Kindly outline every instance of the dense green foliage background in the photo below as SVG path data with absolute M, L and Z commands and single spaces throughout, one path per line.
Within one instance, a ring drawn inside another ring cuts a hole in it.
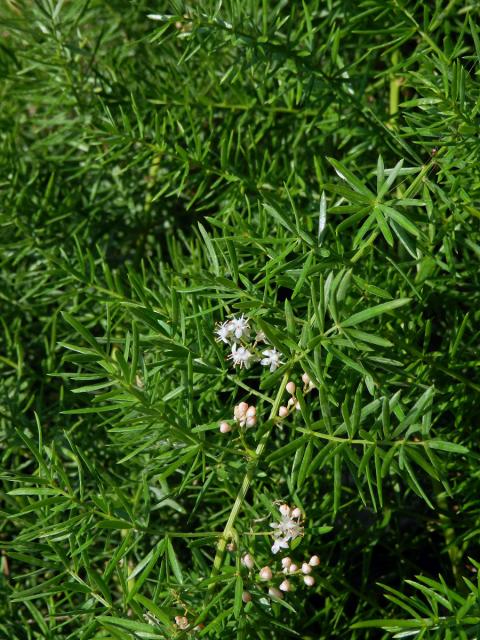
M 393 0 L 218 1 L 68 0 L 6 0 L 0 6 L 0 249 L 0 636 L 9 640 L 113 638 L 386 638 L 475 638 L 480 629 L 478 456 L 480 192 L 479 133 L 480 7 L 477 2 Z M 273 517 L 277 499 L 299 505 L 305 513 L 305 536 L 295 553 L 321 555 L 316 586 L 287 595 L 284 604 L 261 599 L 266 589 L 240 567 L 240 554 L 250 550 L 259 568 L 272 560 L 264 523 Z M 282 354 L 285 364 L 273 374 L 257 365 L 246 371 L 234 370 L 214 337 L 214 324 L 240 312 L 248 316 Z M 275 419 L 287 379 L 298 381 L 306 370 L 317 388 L 307 397 L 298 392 L 301 410 L 279 427 Z M 260 424 L 242 438 L 217 431 L 239 400 L 255 401 Z M 228 534 L 236 538 L 237 551 L 224 554 L 221 534 L 235 504 L 240 507 Z M 204 629 L 179 631 L 173 617 L 183 614 Z M 250 605 L 241 604 L 242 587 L 253 593 Z

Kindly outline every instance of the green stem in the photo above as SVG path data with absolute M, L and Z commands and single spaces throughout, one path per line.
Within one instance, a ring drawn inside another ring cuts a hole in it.
M 435 499 L 440 511 L 439 514 L 439 521 L 442 528 L 444 538 L 451 566 L 457 589 L 462 593 L 465 592 L 465 584 L 463 580 L 461 563 L 463 554 L 461 549 L 454 542 L 456 535 L 449 513 L 449 507 L 445 490 L 439 481 L 434 480 L 433 484 L 435 492 Z
M 390 121 L 389 125 L 392 129 L 396 127 L 395 121 L 395 117 L 398 111 L 399 97 L 399 89 L 401 81 L 399 78 L 397 78 L 392 74 L 390 81 L 389 109 Z M 398 64 L 399 53 L 397 49 L 392 55 L 392 63 L 394 67 Z
M 250 463 L 239 490 L 222 535 L 218 543 L 212 570 L 211 577 L 218 575 L 222 565 L 227 541 L 232 538 L 234 531 L 234 525 L 252 481 L 259 463 L 260 459 L 264 452 L 267 445 L 272 428 L 275 426 L 275 421 L 289 377 L 287 372 L 283 378 L 277 394 L 268 420 L 271 424 L 262 436 L 255 451 L 255 456 L 252 462 Z M 215 583 L 211 583 L 210 589 L 215 588 Z

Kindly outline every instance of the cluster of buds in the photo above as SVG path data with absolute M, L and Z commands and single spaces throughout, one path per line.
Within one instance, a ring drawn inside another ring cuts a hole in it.
M 302 381 L 304 384 L 304 393 L 307 393 L 311 391 L 314 387 L 314 385 L 309 376 L 305 371 L 302 375 Z
M 175 624 L 180 630 L 184 630 L 188 629 L 189 625 L 189 622 L 187 617 L 178 615 L 179 616 L 175 616 Z
M 320 559 L 317 555 L 313 555 L 308 562 L 296 563 L 288 556 L 282 559 L 282 569 L 283 573 L 292 576 L 292 575 L 303 576 L 303 580 L 306 586 L 311 587 L 315 584 L 315 579 L 311 574 L 314 567 L 317 567 L 320 563 Z M 291 584 L 288 578 L 286 577 L 279 587 L 281 590 L 286 592 L 291 590 Z
M 268 595 L 274 598 L 283 599 L 285 593 L 292 591 L 295 581 L 302 580 L 307 587 L 313 587 L 316 579 L 311 575 L 313 570 L 320 565 L 320 559 L 318 555 L 312 555 L 309 560 L 296 562 L 287 556 L 281 559 L 281 570 L 274 570 L 268 565 L 264 566 L 258 570 L 257 580 L 262 583 L 268 583 Z M 292 520 L 299 520 L 302 515 L 298 507 L 292 508 L 282 504 L 279 508 L 282 515 L 282 522 L 277 526 L 280 530 L 283 526 L 283 534 L 287 537 L 296 537 L 298 530 L 293 531 L 287 527 L 287 518 L 290 527 Z M 247 552 L 241 558 L 241 563 L 248 571 L 250 579 L 254 579 L 255 562 L 251 553 Z M 244 591 L 241 598 L 245 604 L 251 601 L 252 597 L 249 591 Z M 295 527 L 300 526 L 295 523 Z
M 282 419 L 286 418 L 291 412 L 293 410 L 300 411 L 300 404 L 295 395 L 296 390 L 296 386 L 293 381 L 289 381 L 286 386 L 286 390 L 290 397 L 286 405 L 279 406 L 278 417 Z M 304 383 L 303 392 L 304 395 L 312 391 L 315 387 L 308 374 L 304 372 L 302 375 L 302 382 Z
M 257 332 L 253 344 L 249 343 L 251 330 L 250 325 L 250 320 L 243 315 L 236 317 L 222 323 L 218 323 L 215 332 L 217 341 L 225 343 L 232 349 L 228 359 L 232 361 L 233 365 L 242 368 L 249 368 L 252 363 L 259 361 L 262 366 L 268 366 L 271 372 L 284 363 L 280 361 L 281 353 L 274 348 L 262 351 L 256 348 L 260 342 L 267 343 L 266 337 L 263 331 Z
M 285 593 L 292 591 L 294 586 L 293 579 L 302 577 L 304 584 L 308 587 L 312 587 L 315 583 L 315 579 L 311 574 L 314 568 L 320 564 L 320 559 L 316 554 L 307 561 L 301 563 L 295 564 L 289 556 L 282 559 L 282 571 L 274 573 L 269 565 L 261 568 L 258 573 L 258 579 L 262 582 L 270 582 L 275 579 L 280 580 L 278 587 L 271 583 L 268 588 L 268 594 L 272 597 L 283 599 Z M 253 558 L 247 553 L 242 559 L 242 563 L 251 570 L 253 567 Z M 248 591 L 243 593 L 242 598 L 245 603 L 251 601 L 251 595 Z
M 256 407 L 252 405 L 250 406 L 245 402 L 241 402 L 234 407 L 234 411 L 233 420 L 242 428 L 251 428 L 255 426 L 257 422 Z M 219 425 L 220 432 L 224 434 L 228 433 L 233 429 L 230 423 L 226 421 L 222 421 Z
M 287 405 L 280 406 L 278 416 L 283 419 L 287 417 L 292 409 L 300 410 L 300 405 L 298 401 L 295 396 L 296 386 L 293 381 L 289 381 L 286 386 L 286 390 L 290 396 Z
M 234 418 L 241 428 L 242 427 L 250 428 L 255 426 L 257 421 L 256 414 L 256 407 L 252 405 L 250 407 L 246 402 L 242 402 L 234 407 Z
M 284 578 L 278 587 L 270 587 L 270 590 L 277 592 L 279 591 L 280 595 L 277 593 L 269 594 L 278 597 L 283 597 L 281 592 L 285 593 L 291 591 L 293 587 L 292 580 L 293 576 L 303 577 L 303 581 L 306 586 L 311 587 L 315 584 L 315 579 L 311 574 L 314 567 L 320 564 L 319 556 L 315 555 L 307 562 L 295 564 L 289 556 L 282 559 L 282 573 L 290 576 Z M 272 580 L 274 574 L 269 566 L 265 566 L 260 570 L 259 575 L 260 580 L 264 581 L 268 581 Z
M 184 631 L 192 628 L 191 627 L 189 621 L 186 615 L 177 615 L 174 619 L 175 625 L 179 630 Z M 202 623 L 198 623 L 193 629 L 194 635 L 196 636 L 195 632 L 199 632 L 206 626 Z

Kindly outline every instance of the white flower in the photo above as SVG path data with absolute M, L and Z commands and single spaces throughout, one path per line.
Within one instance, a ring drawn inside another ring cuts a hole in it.
M 238 318 L 233 318 L 230 322 L 231 331 L 236 340 L 240 340 L 242 338 L 248 338 L 250 329 L 249 328 L 249 322 L 247 317 L 246 319 L 243 315 Z
M 250 364 L 250 361 L 254 356 L 249 350 L 244 347 L 238 347 L 235 343 L 232 347 L 231 355 L 227 358 L 231 359 L 234 365 L 242 367 L 249 368 Z
M 256 343 L 262 342 L 266 344 L 268 343 L 265 333 L 263 331 L 259 331 L 256 333 L 255 342 Z
M 227 344 L 231 343 L 230 342 L 231 336 L 233 332 L 233 328 L 230 321 L 226 321 L 226 322 L 217 324 L 219 325 L 215 332 L 217 336 L 216 340 L 221 341 Z
M 262 366 L 270 366 L 270 372 L 275 371 L 280 365 L 285 363 L 280 361 L 280 356 L 283 355 L 274 348 L 272 349 L 268 349 L 262 352 L 265 357 L 261 361 Z
M 271 548 L 272 553 L 275 554 L 282 549 L 288 549 L 288 538 L 285 538 L 279 537 L 277 538 L 276 538 Z
M 271 523 L 270 527 L 274 529 L 273 535 L 275 539 L 271 549 L 274 554 L 278 552 L 282 548 L 288 548 L 288 543 L 303 534 L 303 527 L 301 523 L 301 511 L 297 508 L 291 509 L 288 505 L 282 504 L 279 508 L 281 517 L 279 522 Z

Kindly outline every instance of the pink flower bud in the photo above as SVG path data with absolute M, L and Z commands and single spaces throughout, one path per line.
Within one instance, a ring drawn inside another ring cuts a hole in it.
M 319 565 L 320 563 L 320 558 L 316 555 L 315 555 L 311 557 L 309 561 L 310 566 L 314 567 Z
M 256 416 L 256 407 L 254 406 L 250 406 L 246 412 L 246 414 L 247 418 Z
M 274 587 L 270 587 L 268 591 L 269 595 L 278 599 L 283 599 L 283 595 L 281 591 L 278 589 Z
M 297 506 L 292 512 L 291 514 L 292 518 L 298 519 L 299 518 L 303 515 L 301 511 Z
M 291 566 L 292 562 L 292 561 L 290 557 L 286 557 L 282 559 L 281 562 L 283 568 L 288 568 Z
M 298 571 L 298 566 L 295 564 L 291 564 L 289 568 L 289 573 L 296 573 L 294 572 Z
M 281 504 L 279 508 L 280 514 L 285 517 L 289 517 L 290 515 L 290 507 L 286 504 Z
M 293 381 L 289 381 L 286 386 L 286 390 L 290 395 L 294 395 L 296 390 L 296 386 L 294 382 Z
M 245 604 L 251 601 L 252 600 L 252 596 L 251 595 L 248 591 L 244 591 L 242 594 L 242 600 Z
M 178 628 L 179 626 L 179 629 L 183 630 L 187 629 L 189 625 L 188 620 L 186 616 L 175 616 L 175 623 Z
M 287 407 L 285 406 L 281 406 L 279 409 L 279 414 L 278 412 L 279 417 L 283 418 L 287 416 L 288 416 L 289 411 Z
M 246 568 L 250 570 L 253 569 L 254 565 L 254 560 L 251 554 L 247 553 L 242 557 L 241 562 Z
M 228 422 L 224 421 L 220 423 L 219 429 L 222 434 L 225 434 L 230 432 L 231 430 L 231 426 Z
M 312 570 L 312 567 L 307 563 L 303 563 L 301 569 L 303 574 L 310 574 Z
M 311 587 L 315 584 L 315 580 L 313 576 L 309 575 L 305 575 L 304 578 L 304 582 L 306 586 Z
M 272 572 L 270 568 L 271 567 L 265 566 L 260 570 L 259 575 L 260 579 L 266 581 L 271 579 L 272 577 Z
M 302 380 L 305 385 L 307 385 L 311 384 L 311 380 L 309 376 L 305 371 L 302 375 Z
M 249 428 L 254 427 L 256 424 L 256 416 L 248 416 L 246 420 L 246 426 Z
M 291 589 L 291 583 L 289 582 L 290 581 L 286 579 L 279 585 L 279 589 L 284 592 L 289 592 Z
M 235 406 L 234 411 L 234 417 L 238 420 L 242 419 L 245 415 L 248 409 L 248 405 L 246 402 L 242 402 Z

